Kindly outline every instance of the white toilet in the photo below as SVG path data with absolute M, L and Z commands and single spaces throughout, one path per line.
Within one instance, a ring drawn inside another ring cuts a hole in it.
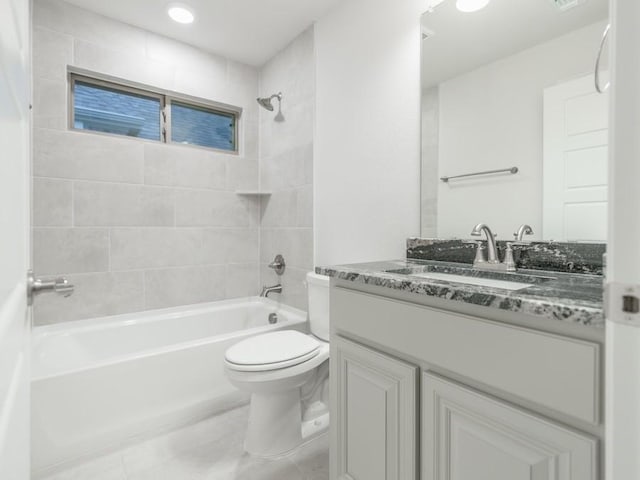
M 235 344 L 225 352 L 225 370 L 230 381 L 239 389 L 251 393 L 250 415 L 245 441 L 245 450 L 252 455 L 267 457 L 283 455 L 327 429 L 329 420 L 328 407 L 329 311 L 329 277 L 309 272 L 307 278 L 309 322 L 311 334 L 305 334 L 292 330 L 283 330 L 252 337 Z

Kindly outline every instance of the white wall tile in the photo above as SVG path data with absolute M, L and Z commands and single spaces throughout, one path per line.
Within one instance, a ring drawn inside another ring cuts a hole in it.
M 295 225 L 299 227 L 313 227 L 313 185 L 310 184 L 296 189 L 296 203 L 297 209 Z
M 266 197 L 262 200 L 262 220 L 261 224 L 263 228 L 275 227 L 279 226 L 284 227 L 291 227 L 296 226 L 297 216 L 297 192 L 293 190 L 282 190 L 273 192 L 270 196 Z
M 33 123 L 34 127 L 51 128 L 61 130 L 65 130 L 68 124 L 67 109 L 67 92 L 68 88 L 65 80 L 57 79 L 40 78 L 34 84 L 33 117 Z
M 257 191 L 259 182 L 258 179 L 259 171 L 259 165 L 257 160 L 248 160 L 244 158 L 240 158 L 236 157 L 227 159 L 227 165 L 226 170 L 227 174 L 226 189 L 230 191 L 240 190 L 251 191 Z
M 175 73 L 175 77 L 174 90 L 198 97 L 212 100 L 223 103 L 231 103 L 228 95 L 225 72 L 220 75 L 214 75 L 204 72 L 192 69 L 178 68 Z
M 225 299 L 225 281 L 226 267 L 222 266 L 202 266 L 152 270 L 144 271 L 145 277 L 146 309 L 162 308 L 180 305 L 186 305 Z
M 242 114 L 239 123 L 239 156 L 245 159 L 257 161 L 259 157 L 259 125 L 257 119 L 253 120 L 251 112 L 242 111 Z M 255 115 L 257 118 L 257 111 Z
M 313 141 L 313 120 L 314 110 L 313 99 L 302 103 L 292 105 L 284 100 L 282 106 L 282 115 L 284 120 L 280 121 L 274 116 L 272 112 L 261 113 L 261 119 L 267 119 L 264 121 L 261 120 L 260 147 L 261 156 L 266 157 L 277 155 L 293 148 L 308 144 Z M 269 118 L 269 113 L 274 118 Z
M 56 80 L 65 81 L 67 73 L 67 65 L 72 64 L 73 48 L 73 39 L 71 36 L 44 28 L 36 26 L 33 30 L 33 73 L 35 78 L 46 78 Z
M 259 257 L 259 232 L 258 228 L 244 228 L 240 229 L 232 228 L 208 228 L 203 230 L 202 251 L 202 263 L 209 264 L 223 264 L 258 263 Z
M 313 35 L 314 37 L 313 26 L 299 35 L 295 40 L 263 66 L 260 79 L 260 86 L 264 93 L 282 91 L 288 106 L 297 105 L 306 101 L 314 96 L 314 79 L 315 73 Z
M 144 309 L 144 295 L 143 272 L 138 272 L 99 273 L 70 275 L 66 277 L 75 287 L 74 294 L 67 298 L 55 295 L 42 295 L 35 304 L 34 315 L 38 324 L 47 324 L 91 318 L 122 313 L 139 311 Z
M 40 275 L 49 275 L 107 271 L 109 266 L 109 232 L 105 229 L 84 229 L 43 227 L 33 229 L 33 262 L 34 270 Z
M 36 0 L 34 7 L 34 25 L 41 26 L 91 42 L 98 44 L 108 45 L 111 49 L 124 51 L 139 55 L 145 55 L 146 49 L 146 33 L 142 30 L 127 24 L 119 22 L 59 0 Z
M 176 225 L 181 226 L 240 227 L 254 226 L 258 224 L 259 209 L 256 200 L 230 192 L 222 191 L 188 190 L 178 190 L 176 194 Z
M 251 296 L 257 296 L 260 292 L 260 267 L 258 263 L 252 264 L 237 264 L 227 265 L 226 276 L 226 298 L 232 298 Z
M 230 60 L 227 65 L 227 92 L 229 100 L 233 103 L 242 102 L 241 106 L 249 113 L 255 115 L 255 120 L 257 123 L 258 107 L 257 103 L 254 99 L 259 95 L 258 88 L 259 83 L 258 76 L 258 70 L 254 67 L 250 66 Z
M 305 270 L 311 270 L 313 267 L 313 233 L 311 228 L 261 228 L 261 263 L 268 263 L 272 261 L 276 254 L 282 254 L 288 266 Z
M 231 60 L 227 61 L 227 82 L 235 87 L 244 89 L 244 91 L 247 97 L 256 97 L 257 95 L 259 82 L 259 73 L 257 68 L 238 62 Z
M 76 226 L 174 226 L 174 192 L 168 188 L 118 184 L 83 182 L 77 182 L 74 186 L 73 204 L 74 208 L 74 222 Z
M 224 83 L 227 75 L 227 59 L 175 40 L 150 32 L 146 32 L 146 56 L 150 59 L 162 63 L 175 66 L 180 70 L 189 70 L 200 75 L 204 76 L 217 78 L 219 83 Z
M 171 65 L 155 61 L 136 54 L 126 49 L 117 50 L 111 45 L 103 43 L 97 44 L 82 40 L 74 39 L 74 65 L 81 68 L 139 83 L 165 89 L 175 90 L 175 82 L 176 68 Z
M 72 226 L 72 181 L 43 178 L 33 178 L 33 226 Z
M 226 185 L 226 177 L 227 155 L 211 152 L 204 149 L 158 144 L 146 144 L 144 152 L 144 163 L 145 183 L 149 184 L 212 189 L 224 189 Z
M 186 229 L 146 227 L 137 227 L 133 228 L 115 228 L 111 230 L 110 240 L 111 262 L 112 271 L 178 266 L 196 265 L 202 262 L 202 249 L 203 235 L 201 230 L 195 229 Z
M 93 180 L 132 183 L 143 183 L 143 162 L 144 142 L 137 140 L 125 139 L 104 135 L 99 135 L 83 132 L 66 132 L 42 129 L 34 129 L 34 175 L 46 177 Z
M 285 152 L 269 157 L 262 157 L 261 180 L 263 188 L 267 190 L 274 190 L 285 189 L 304 185 L 311 184 L 312 180 L 309 175 L 309 164 L 312 165 L 313 157 L 313 145 L 310 143 L 299 147 L 287 150 Z

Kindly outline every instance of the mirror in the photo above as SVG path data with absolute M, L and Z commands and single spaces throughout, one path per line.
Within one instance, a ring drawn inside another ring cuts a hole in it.
M 608 16 L 608 0 L 491 0 L 483 10 L 465 14 L 456 8 L 456 0 L 431 0 L 431 8 L 422 16 L 422 156 L 421 237 L 467 238 L 474 225 L 480 222 L 489 224 L 499 240 L 510 240 L 518 226 L 525 223 L 533 226 L 534 234 L 526 240 L 606 242 L 606 215 L 608 96 L 596 93 L 594 85 L 594 65 Z M 606 47 L 601 64 L 603 83 L 607 80 Z M 494 171 L 506 171 L 444 180 L 440 178 Z

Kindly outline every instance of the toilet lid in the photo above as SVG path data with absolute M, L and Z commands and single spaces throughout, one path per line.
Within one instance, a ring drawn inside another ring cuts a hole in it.
M 293 330 L 283 330 L 259 335 L 243 340 L 229 348 L 224 356 L 228 363 L 238 367 L 238 369 L 255 371 L 282 368 L 301 363 L 317 355 L 320 347 L 319 342 L 312 337 Z

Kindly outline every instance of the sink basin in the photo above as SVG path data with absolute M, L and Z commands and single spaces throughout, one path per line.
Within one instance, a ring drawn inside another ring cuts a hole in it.
M 556 279 L 555 277 L 540 275 L 529 272 L 508 272 L 479 270 L 466 265 L 440 264 L 408 264 L 403 268 L 390 269 L 384 272 L 404 275 L 426 279 L 443 281 L 515 291 L 535 286 Z
M 426 272 L 424 273 L 416 273 L 411 276 L 429 279 L 449 281 L 452 282 L 496 288 L 514 291 L 531 287 L 535 284 L 493 279 L 489 278 L 475 277 L 445 273 L 431 272 Z

